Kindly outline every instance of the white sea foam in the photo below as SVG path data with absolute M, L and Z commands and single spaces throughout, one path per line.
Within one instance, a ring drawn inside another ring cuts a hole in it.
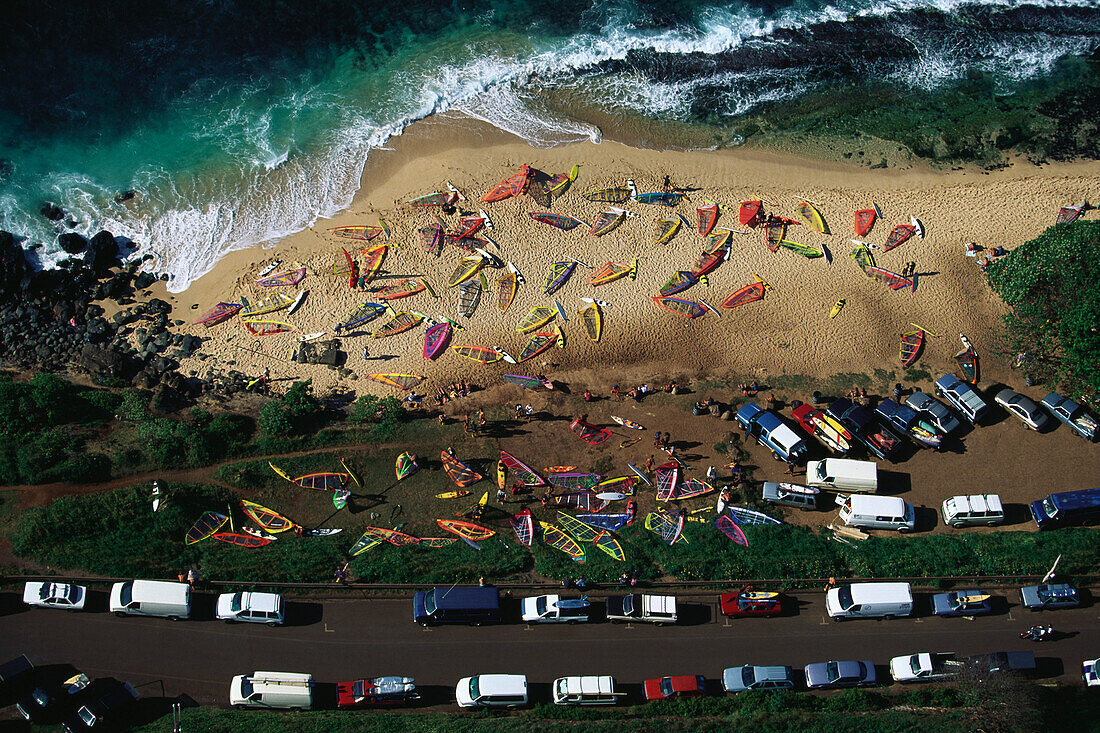
M 451 46 L 431 51 L 381 82 L 376 76 L 362 82 L 361 98 L 348 98 L 347 79 L 356 74 L 351 56 L 339 60 L 328 79 L 308 84 L 287 81 L 275 93 L 267 84 L 240 91 L 221 106 L 197 95 L 213 112 L 193 131 L 197 143 L 217 147 L 240 165 L 236 174 L 204 172 L 200 163 L 191 177 L 176 170 L 145 170 L 136 175 L 131 186 L 142 193 L 139 202 L 114 203 L 113 191 L 89 177 L 58 180 L 52 187 L 57 201 L 77 219 L 77 229 L 90 234 L 103 227 L 133 240 L 158 256 L 158 269 L 173 274 L 169 289 L 179 293 L 230 251 L 276 241 L 348 206 L 358 186 L 366 156 L 416 120 L 452 109 L 495 125 L 540 146 L 601 138 L 596 127 L 535 112 L 526 84 L 574 84 L 574 73 L 642 50 L 666 54 L 720 54 L 783 29 L 859 16 L 884 16 L 925 8 L 950 13 L 968 4 L 1012 8 L 1012 3 L 981 0 L 853 0 L 816 7 L 808 3 L 791 4 L 768 17 L 745 5 L 701 9 L 690 26 L 656 30 L 636 21 L 634 5 L 596 3 L 592 31 L 556 41 L 509 38 L 485 32 L 467 48 Z M 600 99 L 615 106 L 664 117 L 686 117 L 691 94 L 702 85 L 727 85 L 724 114 L 740 114 L 763 101 L 783 99 L 805 91 L 809 82 L 790 84 L 797 71 L 786 71 L 781 79 L 779 72 L 703 74 L 696 79 L 654 83 L 643 78 L 586 76 L 582 85 L 604 85 Z M 1089 51 L 1095 42 L 1085 38 L 1035 36 L 1029 43 L 1000 42 L 977 56 L 984 67 L 1018 80 L 1050 70 L 1060 56 Z M 896 67 L 894 80 L 916 87 L 931 88 L 966 72 L 948 39 L 920 48 L 919 62 Z M 0 203 L 5 225 L 51 236 L 37 211 L 24 211 L 7 196 Z M 323 114 L 332 115 L 325 139 L 298 140 L 296 135 Z M 1097 7 L 1095 0 L 1047 0 L 1046 7 Z M 41 250 L 42 265 L 49 266 L 65 255 L 54 246 Z M 274 99 L 262 113 L 256 99 Z

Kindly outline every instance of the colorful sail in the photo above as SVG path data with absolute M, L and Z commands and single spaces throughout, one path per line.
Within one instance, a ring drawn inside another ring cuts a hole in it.
M 595 342 L 599 342 L 602 334 L 602 311 L 597 303 L 591 303 L 583 309 L 578 314 L 584 325 L 587 334 L 591 341 Z
M 407 451 L 400 454 L 395 461 L 395 474 L 398 482 L 408 477 L 411 473 L 417 469 L 418 465 L 413 455 Z
M 601 444 L 611 437 L 611 431 L 595 426 L 579 419 L 573 419 L 570 427 L 577 435 L 581 439 L 586 442 L 593 445 L 597 445 Z
M 812 204 L 805 200 L 801 200 L 797 207 L 797 211 L 807 222 L 810 226 L 820 233 L 824 234 L 828 234 L 828 228 L 819 210 Z
M 557 312 L 554 308 L 540 307 L 534 307 L 517 325 L 516 331 L 520 333 L 528 333 L 535 330 L 548 323 L 556 317 Z
M 341 488 L 347 484 L 351 478 L 350 473 L 336 472 L 317 472 L 304 475 L 291 480 L 296 484 L 304 488 L 325 491 L 334 491 Z
M 342 330 L 346 331 L 363 324 L 367 323 L 383 314 L 386 310 L 386 306 L 376 303 L 368 302 L 357 308 L 346 318 L 340 323 L 335 326 L 334 330 L 338 332 Z
M 248 331 L 255 336 L 263 336 L 286 332 L 293 329 L 293 325 L 282 321 L 259 320 L 245 320 L 244 323 Z
M 682 534 L 685 518 L 682 514 L 671 515 L 663 512 L 652 512 L 646 516 L 644 524 L 645 528 L 658 534 L 670 546 L 681 540 L 685 542 L 688 540 Z
M 883 282 L 895 291 L 906 287 L 913 288 L 915 283 L 912 279 L 891 271 L 875 266 L 869 265 L 863 268 L 865 272 L 868 276 Z
M 919 356 L 923 346 L 925 332 L 919 328 L 915 330 L 903 333 L 900 340 L 900 359 L 902 366 L 907 367 L 911 366 Z
M 1071 223 L 1077 220 L 1084 213 L 1084 206 L 1065 206 L 1060 208 L 1059 212 L 1056 218 L 1056 224 Z
M 585 552 L 578 543 L 563 530 L 553 525 L 540 521 L 539 525 L 542 531 L 542 538 L 545 543 L 556 549 L 565 553 L 578 563 L 585 563 Z
M 294 302 L 294 298 L 284 293 L 276 293 L 268 298 L 246 307 L 240 311 L 242 318 L 249 319 L 257 316 L 269 314 L 287 308 Z
M 533 519 L 530 509 L 524 508 L 509 520 L 510 525 L 515 533 L 518 541 L 522 544 L 528 547 L 532 546 L 534 534 Z
M 973 346 L 965 336 L 960 335 L 960 338 L 963 342 L 964 348 L 955 354 L 954 358 L 964 376 L 966 381 L 976 385 L 979 380 L 979 361 L 978 356 Z
M 715 526 L 724 534 L 737 544 L 747 547 L 748 541 L 744 533 L 736 523 L 732 520 L 730 516 L 724 514 L 715 520 Z
M 349 557 L 355 557 L 381 544 L 385 541 L 378 537 L 371 531 L 373 528 L 368 527 L 355 543 L 349 550 Z
M 854 230 L 857 236 L 863 237 L 867 235 L 871 230 L 877 218 L 877 212 L 875 208 L 865 209 L 857 210 L 854 215 Z
M 426 376 L 418 375 L 387 373 L 369 373 L 362 375 L 372 381 L 394 387 L 401 390 L 408 390 L 416 386 L 425 380 Z
M 655 475 L 657 490 L 656 497 L 658 501 L 668 501 L 674 498 L 680 479 L 681 466 L 678 462 L 670 461 L 658 467 L 655 471 Z
M 509 374 L 505 374 L 501 377 L 506 381 L 526 389 L 537 389 L 547 386 L 545 381 L 537 378 L 523 375 Z
M 718 208 L 717 204 L 712 202 L 698 208 L 697 213 L 698 233 L 703 236 L 708 235 L 716 224 L 718 217 Z
M 593 493 L 586 491 L 573 492 L 552 496 L 552 502 L 557 505 L 569 507 L 586 512 L 600 512 L 608 506 L 609 500 L 601 499 Z
M 328 228 L 328 231 L 335 236 L 364 241 L 372 240 L 384 232 L 383 227 L 374 225 L 353 225 Z
M 575 269 L 577 263 L 574 261 L 559 261 L 552 264 L 548 270 L 544 284 L 544 294 L 550 295 L 557 291 L 566 281 Z
M 355 263 L 351 256 L 343 247 L 339 253 L 335 253 L 331 272 L 334 276 L 341 277 L 346 277 L 351 275 L 355 269 Z
M 592 488 L 592 492 L 599 493 L 614 492 L 623 494 L 627 496 L 633 495 L 636 486 L 639 479 L 634 476 L 623 476 L 606 479 L 602 481 Z
M 437 519 L 437 525 L 446 531 L 451 532 L 465 539 L 472 541 L 478 541 L 486 539 L 495 535 L 495 530 L 480 526 L 466 521 Z
M 596 219 L 591 226 L 590 233 L 595 236 L 602 236 L 608 233 L 617 227 L 625 217 L 625 213 L 621 210 L 609 210 L 601 213 Z
M 705 315 L 707 311 L 706 307 L 699 303 L 692 301 L 674 297 L 654 296 L 651 298 L 655 303 L 665 309 L 678 315 L 692 319 Z
M 415 207 L 442 206 L 454 203 L 458 198 L 458 191 L 449 191 L 447 192 L 435 192 L 407 201 L 408 205 Z
M 620 262 L 608 262 L 593 273 L 589 279 L 589 284 L 595 287 L 612 282 L 628 275 L 632 270 L 632 265 L 628 265 Z
M 203 324 L 208 328 L 226 321 L 238 313 L 244 306 L 239 303 L 231 303 L 219 302 L 212 308 L 195 321 L 193 325 Z
M 458 345 L 450 347 L 452 351 L 465 358 L 483 364 L 494 363 L 501 360 L 503 356 L 499 351 L 486 347 L 474 345 Z
M 500 459 L 516 480 L 521 484 L 525 486 L 535 487 L 545 485 L 546 481 L 536 472 L 513 455 L 503 450 L 500 453 Z
M 459 461 L 445 450 L 441 452 L 441 459 L 445 471 L 454 483 L 462 489 L 481 480 L 483 476 L 475 471 L 465 464 Z
M 248 500 L 240 500 L 242 512 L 267 532 L 278 533 L 292 529 L 295 525 L 291 520 L 269 508 Z
M 373 338 L 381 338 L 396 335 L 415 327 L 421 323 L 423 319 L 421 315 L 406 311 L 402 311 L 397 313 L 387 322 L 372 334 Z
M 474 256 L 470 257 L 465 257 L 460 260 L 452 274 L 448 283 L 448 287 L 454 287 L 475 276 L 478 272 L 485 264 L 485 259 L 480 256 Z
M 593 541 L 595 546 L 617 561 L 625 561 L 625 554 L 621 545 L 608 531 L 602 531 Z
M 749 201 L 741 202 L 739 212 L 739 221 L 741 225 L 746 226 L 754 227 L 759 224 L 763 214 L 763 206 L 762 201 L 757 200 L 755 201 Z
M 729 254 L 730 240 L 732 233 L 728 230 L 723 230 L 706 236 L 710 243 L 697 260 L 695 268 L 691 274 L 700 277 L 711 272 L 727 259 Z
M 210 537 L 221 529 L 222 526 L 228 522 L 228 516 L 210 511 L 204 513 L 192 526 L 187 532 L 185 536 L 185 544 L 192 545 Z
M 517 276 L 514 272 L 508 271 L 501 275 L 498 281 L 497 300 L 498 308 L 504 314 L 512 304 L 518 288 Z
M 559 510 L 558 513 L 558 524 L 573 537 L 580 542 L 591 542 L 604 531 L 588 525 L 576 518 Z
M 232 533 L 219 532 L 210 536 L 215 540 L 245 548 L 252 549 L 265 546 L 271 542 L 273 538 L 267 537 L 261 537 L 250 534 Z
M 883 251 L 888 251 L 900 245 L 912 237 L 916 230 L 915 226 L 908 224 L 902 224 L 894 226 L 889 235 L 886 242 L 883 246 Z
M 470 317 L 476 309 L 480 301 L 484 288 L 484 276 L 482 274 L 477 278 L 471 279 L 466 281 L 459 286 L 459 312 L 462 317 Z
M 722 307 L 731 308 L 762 299 L 765 294 L 766 288 L 763 282 L 757 281 L 757 282 L 741 287 L 725 299 L 721 304 Z
M 808 259 L 814 259 L 822 257 L 824 253 L 819 249 L 808 245 L 790 241 L 784 239 L 779 242 L 779 245 L 787 249 Z
M 294 285 L 301 281 L 306 275 L 306 268 L 300 268 L 298 269 L 288 270 L 263 277 L 257 280 L 257 285 L 265 287 L 274 287 L 279 286 Z
M 585 514 L 583 521 L 587 524 L 610 531 L 616 531 L 629 524 L 630 518 L 629 513 L 610 513 L 604 514 L 592 513 L 590 514 Z
M 701 496 L 714 491 L 714 487 L 708 483 L 699 479 L 692 478 L 685 482 L 681 481 L 675 488 L 670 496 L 670 500 L 674 500 L 681 501 Z
M 765 230 L 765 238 L 768 249 L 773 253 L 777 251 L 781 243 L 785 238 L 787 226 L 786 222 L 778 219 L 770 219 L 766 225 Z
M 430 360 L 435 359 L 446 346 L 451 336 L 452 331 L 452 327 L 450 323 L 445 321 L 427 329 L 425 333 L 424 344 L 422 353 L 424 358 Z
M 732 506 L 727 508 L 728 515 L 738 524 L 744 526 L 771 525 L 780 525 L 782 522 L 767 515 L 757 511 L 743 507 L 736 506 Z
M 440 548 L 450 546 L 459 540 L 456 538 L 432 537 L 423 537 L 418 540 L 417 545 L 420 546 L 432 548 Z
M 525 192 L 527 188 L 530 171 L 530 167 L 525 164 L 521 166 L 521 170 L 500 183 L 482 197 L 482 201 L 487 203 L 502 200 L 510 197 L 517 196 Z
M 659 290 L 660 296 L 670 296 L 687 289 L 698 282 L 698 278 L 693 273 L 686 271 L 676 271 L 669 279 Z
M 667 218 L 658 219 L 655 224 L 654 243 L 658 245 L 663 245 L 672 239 L 681 227 L 682 221 L 679 217 L 674 218 L 666 217 Z
M 444 244 L 444 237 L 445 233 L 442 227 L 438 225 L 429 225 L 419 229 L 419 235 L 422 249 L 425 253 L 434 254 L 436 257 L 440 257 Z
M 570 230 L 585 223 L 580 220 L 570 216 L 548 212 L 529 212 L 529 216 L 536 221 L 563 230 Z
M 538 332 L 532 336 L 527 345 L 525 346 L 517 360 L 518 363 L 522 363 L 544 352 L 555 344 L 557 337 L 555 333 L 547 332 Z
M 595 474 L 569 471 L 550 474 L 548 478 L 549 483 L 557 487 L 571 490 L 572 491 L 588 491 L 600 482 L 602 478 L 599 474 Z
M 409 297 L 424 290 L 425 286 L 421 279 L 414 278 L 406 278 L 380 289 L 374 296 L 381 300 L 394 300 Z
M 867 268 L 875 266 L 876 264 L 872 253 L 865 243 L 859 242 L 850 255 L 869 278 L 875 277 L 868 272 Z
M 629 188 L 617 187 L 599 189 L 585 193 L 582 197 L 591 202 L 616 203 L 622 203 L 627 201 L 631 196 L 631 191 Z

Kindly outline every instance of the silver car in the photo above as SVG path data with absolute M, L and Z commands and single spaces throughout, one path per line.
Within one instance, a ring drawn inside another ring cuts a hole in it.
M 832 688 L 874 685 L 877 681 L 875 668 L 873 662 L 869 660 L 860 661 L 833 661 L 814 663 L 807 665 L 804 670 L 806 684 L 808 689 Z
M 995 402 L 1000 405 L 1011 414 L 1018 418 L 1028 427 L 1033 430 L 1041 430 L 1049 421 L 1048 415 L 1031 399 L 1011 389 L 1006 388 L 998 392 L 995 397 Z
M 728 692 L 739 692 L 749 690 L 768 690 L 791 689 L 795 686 L 791 666 L 758 666 L 746 665 L 724 669 L 722 680 L 724 689 Z
M 945 435 L 949 435 L 960 427 L 959 421 L 947 406 L 930 395 L 920 391 L 915 391 L 905 399 L 905 404 L 918 413 L 922 412 L 931 417 L 933 424 Z

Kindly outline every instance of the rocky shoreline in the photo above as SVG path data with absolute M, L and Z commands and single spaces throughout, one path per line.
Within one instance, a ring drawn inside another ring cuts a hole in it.
M 173 331 L 187 323 L 173 316 L 169 302 L 149 296 L 148 288 L 158 281 L 157 275 L 139 270 L 146 258 L 124 262 L 123 253 L 131 244 L 103 230 L 89 240 L 74 232 L 61 235 L 58 243 L 74 257 L 61 262 L 59 268 L 34 271 L 24 249 L 10 232 L 0 231 L 0 367 L 8 369 L 82 373 L 107 386 L 131 386 L 152 391 L 158 409 L 175 410 L 206 394 L 230 396 L 245 389 L 251 377 L 235 370 L 212 371 L 207 379 L 180 373 L 180 360 L 193 356 L 201 357 L 202 337 Z

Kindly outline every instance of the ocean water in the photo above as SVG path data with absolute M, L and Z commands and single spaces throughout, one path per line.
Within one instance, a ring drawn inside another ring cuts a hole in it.
M 617 125 L 592 120 L 637 120 L 684 129 L 719 129 L 768 104 L 789 102 L 870 79 L 913 94 L 931 94 L 978 74 L 989 77 L 1000 95 L 1056 75 L 1062 60 L 1094 54 L 1100 46 L 1100 3 L 1090 0 L 1045 0 L 1031 4 L 985 0 L 740 0 L 735 2 L 642 0 L 564 0 L 557 2 L 402 0 L 285 0 L 279 3 L 212 0 L 167 4 L 128 0 L 97 4 L 70 1 L 41 5 L 5 3 L 0 16 L 8 41 L 0 52 L 0 226 L 24 238 L 42 267 L 64 257 L 55 240 L 61 232 L 111 230 L 156 256 L 156 270 L 171 274 L 170 290 L 180 292 L 230 250 L 272 243 L 350 204 L 367 155 L 416 120 L 448 109 L 487 121 L 542 147 L 621 135 Z M 44 202 L 59 204 L 68 216 L 55 224 L 40 214 Z

